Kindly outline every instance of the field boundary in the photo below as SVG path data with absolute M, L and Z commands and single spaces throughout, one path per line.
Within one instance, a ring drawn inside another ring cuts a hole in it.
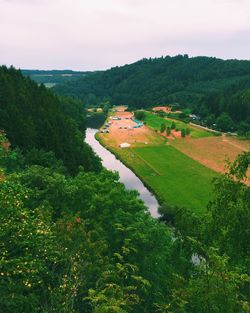
M 161 176 L 160 172 L 158 171 L 149 163 L 139 155 L 135 152 L 135 149 L 133 149 L 133 153 L 140 159 L 151 169 L 159 176 Z
M 143 184 L 156 198 L 159 204 L 159 208 L 163 203 L 167 203 L 166 202 L 159 193 L 150 186 L 145 179 L 145 178 L 140 175 L 136 169 L 132 165 L 119 155 L 116 150 L 109 146 L 105 144 L 105 143 L 102 138 L 101 139 L 98 133 L 96 133 L 95 138 L 102 146 L 110 152 L 127 167 L 141 180 Z

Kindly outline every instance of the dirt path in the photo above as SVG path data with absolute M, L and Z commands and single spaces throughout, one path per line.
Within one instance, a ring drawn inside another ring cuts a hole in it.
M 217 131 L 207 127 L 203 126 L 190 122 L 189 124 L 194 127 L 200 128 L 200 129 L 215 133 L 219 134 L 222 132 Z

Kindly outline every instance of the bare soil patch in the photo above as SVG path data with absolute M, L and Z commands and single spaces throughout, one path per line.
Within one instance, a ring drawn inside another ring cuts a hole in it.
M 176 138 L 181 138 L 181 131 L 171 130 L 171 134 Z
M 116 106 L 115 109 L 115 111 L 120 112 L 122 112 L 126 110 L 128 108 L 125 106 Z
M 132 145 L 130 146 L 132 147 L 146 145 L 155 144 L 159 144 L 163 143 L 165 139 L 160 136 L 148 127 L 144 125 L 139 128 L 131 128 L 137 125 L 132 119 L 124 118 L 120 120 L 114 120 L 110 119 L 109 134 L 100 134 L 100 136 L 105 142 L 114 147 L 118 147 L 122 143 L 126 142 Z M 128 113 L 133 114 L 130 112 L 123 112 Z
M 115 115 L 116 117 L 124 119 L 131 119 L 133 117 L 133 113 L 124 111 L 125 112 L 116 112 Z
M 110 126 L 110 133 L 105 137 L 109 137 L 109 140 L 111 140 L 115 146 L 119 146 L 122 143 L 126 142 L 131 144 L 131 146 L 135 146 L 139 143 L 148 143 L 152 141 L 150 139 L 151 135 L 151 131 L 145 126 L 138 128 L 134 129 L 128 128 L 130 123 L 128 123 L 130 122 L 126 120 L 124 121 L 118 121 L 121 122 Z M 126 129 L 122 128 L 121 130 L 120 127 L 127 127 Z
M 172 112 L 171 111 L 171 107 L 165 106 L 159 106 L 155 107 L 151 110 L 156 111 L 162 111 L 166 113 Z
M 233 162 L 238 155 L 244 151 L 250 150 L 250 141 L 244 140 L 240 140 L 236 138 L 228 137 L 220 136 L 222 137 L 209 137 L 194 139 L 190 138 L 186 138 L 186 140 L 176 140 L 172 142 L 173 146 L 190 157 L 204 165 L 218 172 L 223 173 L 226 171 L 226 160 Z M 248 176 L 247 184 L 250 184 L 250 169 L 247 174 Z

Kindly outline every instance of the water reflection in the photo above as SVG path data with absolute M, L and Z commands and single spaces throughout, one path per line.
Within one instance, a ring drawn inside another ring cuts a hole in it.
M 88 128 L 86 132 L 86 141 L 93 149 L 96 153 L 102 160 L 103 166 L 110 170 L 113 170 L 119 172 L 120 179 L 118 180 L 125 185 L 127 189 L 136 189 L 139 193 L 139 197 L 143 200 L 145 204 L 149 209 L 150 212 L 153 217 L 159 217 L 158 209 L 159 205 L 156 199 L 143 184 L 139 178 L 128 168 L 121 162 L 111 153 L 106 149 L 95 139 L 95 135 L 98 130 L 94 129 Z

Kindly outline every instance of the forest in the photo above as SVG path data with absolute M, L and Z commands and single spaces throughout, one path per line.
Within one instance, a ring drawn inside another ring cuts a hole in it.
M 228 173 L 214 179 L 214 196 L 203 216 L 198 216 L 184 208 L 173 208 L 163 202 L 160 209 L 161 219 L 152 218 L 142 201 L 138 199 L 136 191 L 128 191 L 118 180 L 118 175 L 103 169 L 99 159 L 83 140 L 85 132 L 85 113 L 80 102 L 69 98 L 59 98 L 43 86 L 39 86 L 13 68 L 0 67 L 0 284 L 0 312 L 11 313 L 39 312 L 44 313 L 138 313 L 238 313 L 249 312 L 250 280 L 250 228 L 250 188 L 243 183 L 250 161 L 250 153 L 246 152 L 239 156 L 233 164 L 228 165 Z
M 93 74 L 65 84 L 59 84 L 53 88 L 58 94 L 71 96 L 82 99 L 86 104 L 93 105 L 102 102 L 109 101 L 111 105 L 123 104 L 128 105 L 131 109 L 150 108 L 157 105 L 177 104 L 183 109 L 188 108 L 194 113 L 199 115 L 204 123 L 209 127 L 218 121 L 215 120 L 222 115 L 222 120 L 226 117 L 226 122 L 222 125 L 229 123 L 228 127 L 221 129 L 223 131 L 238 131 L 244 134 L 250 131 L 250 99 L 249 95 L 250 85 L 250 61 L 236 60 L 223 60 L 211 57 L 188 57 L 188 55 L 180 55 L 173 57 L 168 56 L 159 58 L 143 59 L 132 64 L 119 67 L 115 67 L 107 71 L 99 72 Z
M 59 98 L 49 91 L 43 85 L 39 86 L 29 78 L 24 78 L 20 72 L 12 68 L 0 67 L 0 129 L 5 131 L 12 146 L 21 148 L 24 152 L 32 149 L 48 151 L 52 151 L 58 159 L 62 160 L 70 173 L 76 173 L 80 164 L 87 170 L 99 168 L 98 162 L 95 162 L 95 157 L 88 146 L 83 141 L 85 129 L 85 114 L 84 109 L 81 103 L 67 98 Z

